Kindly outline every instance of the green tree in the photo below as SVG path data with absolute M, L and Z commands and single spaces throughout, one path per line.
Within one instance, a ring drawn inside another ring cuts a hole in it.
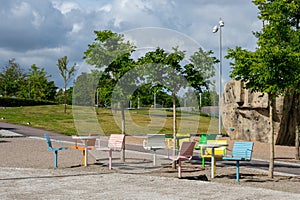
M 26 77 L 23 81 L 24 83 L 19 87 L 21 88 L 20 93 L 20 97 L 29 98 L 31 98 L 35 100 L 54 100 L 55 98 L 56 91 L 57 87 L 55 85 L 53 81 L 49 81 L 48 78 L 52 77 L 46 73 L 44 69 L 45 68 L 40 68 L 34 64 L 33 64 L 30 69 L 28 73 L 27 72 Z
M 121 108 L 121 126 L 122 134 L 125 134 L 124 98 L 122 88 L 117 88 L 116 84 L 119 79 L 127 72 L 134 67 L 134 60 L 130 57 L 135 48 L 129 41 L 125 41 L 123 35 L 115 33 L 109 30 L 105 30 L 103 31 L 94 31 L 96 37 L 93 43 L 88 45 L 88 49 L 83 53 L 85 54 L 84 58 L 88 64 L 92 65 L 102 70 L 104 74 L 100 79 L 98 86 L 100 93 L 104 92 L 104 93 L 109 94 L 113 91 L 111 89 L 118 90 Z M 123 162 L 125 159 L 125 152 L 123 148 L 123 152 L 121 158 Z M 111 102 L 113 104 L 117 102 Z M 109 82 L 109 84 L 106 83 Z
M 188 80 L 187 81 L 192 87 L 202 93 L 202 88 L 208 88 L 210 84 L 210 79 L 214 74 L 214 69 L 213 65 L 216 61 L 214 57 L 210 57 L 211 52 L 205 52 L 201 49 L 193 54 L 190 58 L 191 63 L 183 66 L 182 67 L 181 63 L 185 57 L 185 52 L 178 50 L 178 47 L 173 48 L 173 52 L 167 53 L 164 49 L 158 48 L 154 51 L 145 53 L 145 56 L 139 59 L 139 64 L 141 65 L 146 64 L 154 66 L 159 66 L 152 71 L 153 66 L 149 68 L 151 72 L 150 72 L 148 77 L 149 81 L 153 83 L 161 86 L 165 89 L 171 92 L 173 101 L 172 103 L 173 107 L 173 137 L 175 142 L 173 152 L 174 156 L 176 152 L 177 119 L 176 121 L 176 96 L 179 91 L 181 87 L 185 87 L 184 81 Z M 161 80 L 157 79 L 158 77 L 162 77 Z M 172 165 L 175 166 L 175 163 Z
M 20 67 L 18 63 L 17 64 L 14 58 L 12 59 L 10 59 L 5 67 L 4 66 L 2 72 L 0 75 L 0 89 L 3 96 L 7 97 L 15 96 L 16 98 L 19 94 L 20 88 L 20 81 L 21 83 L 24 79 L 25 75 Z
M 66 109 L 67 95 L 66 93 L 67 87 L 68 84 L 74 74 L 76 65 L 76 63 L 68 69 L 68 60 L 67 56 L 65 56 L 63 57 L 58 59 L 57 66 L 59 70 L 64 82 L 64 87 L 63 85 L 64 91 L 63 90 L 64 96 L 64 113 L 66 113 Z
M 73 92 L 73 104 L 80 105 L 90 106 L 94 106 L 96 102 L 95 101 L 95 93 L 98 81 L 100 76 L 101 76 L 102 72 L 97 70 L 92 70 L 90 74 L 85 72 L 76 78 L 74 85 L 75 90 Z
M 254 0 L 253 3 L 258 6 L 260 13 L 258 18 L 262 20 L 264 25 L 260 32 L 255 33 L 255 35 L 258 39 L 258 48 L 253 52 L 237 47 L 234 49 L 230 49 L 229 48 L 227 58 L 233 58 L 231 77 L 237 80 L 240 80 L 246 83 L 246 88 L 250 89 L 254 92 L 258 91 L 268 94 L 269 100 L 270 134 L 270 154 L 269 177 L 273 178 L 274 164 L 274 141 L 273 110 L 274 100 L 276 96 L 289 94 L 295 90 L 295 86 L 299 83 L 299 67 L 300 49 L 299 42 L 300 37 L 299 28 L 299 1 L 289 0 Z

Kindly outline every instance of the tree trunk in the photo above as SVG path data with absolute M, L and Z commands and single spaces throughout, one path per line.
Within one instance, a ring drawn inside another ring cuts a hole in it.
M 65 83 L 64 90 L 64 113 L 66 113 L 66 101 L 67 97 L 66 94 L 66 85 Z
M 176 94 L 177 93 L 173 92 L 173 138 L 174 142 L 173 149 L 173 156 L 177 155 L 176 154 L 177 146 L 178 145 L 177 142 L 177 137 L 176 139 L 177 131 L 176 116 Z M 175 169 L 176 169 L 176 162 L 175 160 L 172 164 L 172 168 Z
M 124 107 L 124 103 L 125 102 L 121 101 L 121 112 L 122 120 L 121 122 L 122 130 L 121 130 L 123 135 L 125 135 L 125 118 Z M 121 155 L 121 161 L 124 162 L 125 162 L 125 143 L 126 135 L 124 138 L 124 143 Z
M 299 129 L 300 127 L 298 122 L 299 120 L 298 121 L 299 113 L 298 115 L 299 111 L 299 107 L 298 102 L 299 104 L 298 98 L 299 100 L 299 94 L 295 94 L 295 103 L 294 116 L 295 132 L 295 160 L 299 160 Z
M 297 123 L 296 127 L 295 138 L 295 160 L 299 160 L 299 149 L 300 151 L 299 146 L 299 127 Z
M 274 148 L 274 131 L 273 114 L 273 98 L 270 94 L 269 97 L 269 113 L 270 129 L 270 141 L 269 139 L 270 145 L 270 155 L 269 172 L 269 177 L 272 178 L 273 178 L 274 170 L 274 153 L 275 155 Z

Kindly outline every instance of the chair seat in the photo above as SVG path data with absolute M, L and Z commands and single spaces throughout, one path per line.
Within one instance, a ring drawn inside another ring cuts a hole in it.
M 49 151 L 54 151 L 52 152 L 62 150 L 67 150 L 67 147 L 61 147 L 57 148 L 51 148 L 53 149 Z
M 202 155 L 203 158 L 210 158 L 213 156 L 210 154 L 206 154 L 208 155 Z M 223 155 L 214 155 L 215 158 L 223 158 Z
M 100 147 L 102 148 L 97 148 L 94 150 L 105 151 L 122 151 L 122 149 L 120 148 L 114 148 L 104 147 Z
M 83 151 L 85 151 L 85 147 L 83 146 L 72 146 L 71 148 Z M 93 150 L 95 148 L 91 147 L 86 148 L 89 150 Z
M 143 147 L 147 150 L 152 150 L 157 151 L 155 150 L 165 149 L 165 146 L 145 146 Z
M 191 160 L 192 157 L 180 156 L 181 155 L 177 156 L 169 156 L 169 160 L 170 159 L 174 161 L 179 160 Z
M 201 150 L 201 147 L 199 146 L 195 146 L 194 149 L 197 150 Z
M 243 157 L 223 157 L 223 160 L 232 161 L 250 161 L 250 159 L 247 159 Z

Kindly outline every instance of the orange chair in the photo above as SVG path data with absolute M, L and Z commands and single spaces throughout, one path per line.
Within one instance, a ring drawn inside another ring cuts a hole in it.
M 82 151 L 82 165 L 83 165 L 87 164 L 85 162 L 86 159 L 85 158 L 86 153 L 85 152 L 85 148 L 87 148 L 83 145 L 85 144 L 80 143 L 79 144 L 77 139 L 75 139 L 74 142 L 75 144 L 70 148 L 76 149 Z M 95 146 L 96 140 L 96 138 L 92 139 L 89 139 L 87 142 L 88 150 L 93 150 Z M 89 136 L 100 136 L 97 134 L 89 134 Z

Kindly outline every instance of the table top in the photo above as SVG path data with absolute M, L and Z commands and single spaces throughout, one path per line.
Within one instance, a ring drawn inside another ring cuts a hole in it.
M 214 144 L 198 144 L 198 147 L 203 147 L 216 148 L 221 147 L 228 146 L 228 144 L 220 144 L 216 143 Z
M 72 138 L 75 139 L 87 140 L 91 139 L 95 139 L 99 138 L 99 136 L 95 136 L 81 135 L 73 135 Z

